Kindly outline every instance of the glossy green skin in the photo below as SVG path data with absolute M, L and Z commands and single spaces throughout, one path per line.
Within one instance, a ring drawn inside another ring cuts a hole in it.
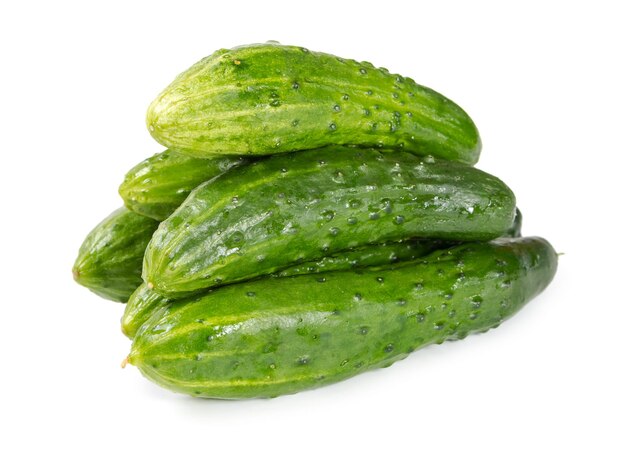
M 469 116 L 457 105 L 439 93 L 415 83 L 412 79 L 389 73 L 386 69 L 298 47 L 267 43 L 220 50 L 200 61 L 177 77 L 150 105 L 147 116 L 147 125 L 152 135 L 160 144 L 195 156 L 204 157 L 223 154 L 261 155 L 295 151 L 331 145 L 350 145 L 395 149 L 472 164 L 478 162 L 481 146 L 478 131 Z
M 288 267 L 272 275 L 276 277 L 282 277 L 309 274 L 315 274 L 336 271 L 341 271 L 366 267 L 379 266 L 406 261 L 410 261 L 428 254 L 437 249 L 453 245 L 453 243 L 435 240 L 416 240 L 403 242 L 389 242 L 378 245 L 370 245 L 327 256 L 315 261 L 311 261 Z
M 345 379 L 367 370 L 387 366 L 426 345 L 457 339 L 495 327 L 512 315 L 547 286 L 555 274 L 558 258 L 549 243 L 540 238 L 521 238 L 462 244 L 451 249 L 437 251 L 423 259 L 391 266 L 383 270 L 350 271 L 253 281 L 224 287 L 192 300 L 182 300 L 161 308 L 144 325 L 135 339 L 128 360 L 152 381 L 168 389 L 201 397 L 230 399 L 278 396 L 316 387 Z
M 422 240 L 420 241 L 394 242 L 378 245 L 371 245 L 325 257 L 319 260 L 306 263 L 298 264 L 271 275 L 271 277 L 283 277 L 328 272 L 389 264 L 412 260 L 425 255 L 439 248 L 452 245 L 452 243 L 432 240 Z M 168 303 L 167 299 L 151 289 L 144 282 L 130 297 L 121 321 L 123 333 L 132 340 L 138 330 L 150 315 L 154 311 Z
M 141 273 L 143 256 L 147 245 L 159 223 L 152 219 L 137 214 L 124 208 L 119 208 L 99 224 L 88 234 L 80 248 L 79 253 L 72 270 L 74 278 L 77 282 L 102 297 L 113 301 L 126 302 L 129 297 L 142 282 Z
M 378 245 L 370 245 L 350 250 L 322 258 L 320 260 L 307 262 L 289 267 L 271 276 L 291 276 L 354 269 L 365 267 L 376 267 L 398 262 L 409 261 L 425 256 L 435 250 L 450 247 L 459 242 L 432 240 L 410 240 L 403 242 L 389 242 Z M 522 216 L 520 210 L 516 209 L 514 221 L 508 230 L 503 233 L 501 237 L 521 237 Z
M 139 329 L 150 316 L 155 311 L 161 307 L 166 305 L 170 302 L 165 298 L 153 290 L 147 287 L 146 283 L 142 283 L 133 293 L 128 300 L 124 313 L 121 320 L 121 328 L 124 335 L 131 339 L 134 337 Z
M 295 264 L 319 259 L 327 255 L 366 245 L 417 238 L 466 241 L 492 239 L 501 235 L 513 222 L 515 199 L 511 190 L 500 180 L 472 167 L 455 162 L 422 158 L 401 152 L 380 153 L 374 150 L 336 146 L 277 156 L 228 172 L 196 188 L 187 199 L 158 229 L 146 250 L 143 275 L 145 281 L 166 297 L 179 298 L 214 286 L 241 281 L 273 273 Z
M 139 214 L 161 221 L 165 219 L 182 203 L 192 190 L 200 184 L 233 168 L 249 162 L 248 160 L 231 156 L 220 156 L 208 159 L 195 158 L 169 150 L 167 150 L 143 161 L 134 167 L 127 173 L 123 182 L 119 188 L 119 192 L 127 208 Z
M 434 250 L 452 246 L 456 244 L 451 242 L 432 240 L 412 240 L 404 242 L 390 242 L 377 245 L 371 245 L 346 251 L 322 258 L 320 260 L 297 264 L 269 276 L 274 277 L 283 277 L 339 271 L 369 267 L 374 267 L 412 260 L 425 256 Z M 128 301 L 122 320 L 122 332 L 132 340 L 138 330 L 154 311 L 168 303 L 167 299 L 147 287 L 144 282 L 133 294 Z M 510 237 L 521 237 L 521 212 L 517 209 L 513 225 L 502 235 Z

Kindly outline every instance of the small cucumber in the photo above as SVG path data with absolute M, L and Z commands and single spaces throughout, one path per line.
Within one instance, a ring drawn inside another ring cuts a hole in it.
M 465 244 L 432 253 L 425 258 L 389 266 L 381 270 L 370 269 L 280 278 L 267 278 L 223 287 L 196 298 L 169 303 L 153 313 L 136 336 L 127 361 L 138 367 L 147 378 L 168 389 L 201 397 L 230 399 L 279 396 L 342 380 L 371 369 L 387 366 L 426 345 L 457 339 L 495 327 L 516 312 L 550 283 L 557 269 L 557 256 L 551 245 L 541 238 L 519 238 Z
M 206 159 L 195 158 L 172 151 L 166 150 L 147 159 L 138 164 L 127 173 L 123 182 L 119 188 L 119 192 L 127 208 L 139 214 L 161 221 L 167 218 L 184 200 L 196 186 L 224 172 L 249 161 L 241 158 L 231 156 Z
M 477 129 L 470 117 L 456 104 L 442 95 L 413 81 L 367 63 L 309 51 L 300 47 L 268 43 L 220 50 L 203 59 L 181 74 L 151 103 L 147 115 L 147 125 L 153 137 L 161 144 L 178 151 L 201 157 L 208 157 L 220 154 L 262 155 L 297 151 L 331 145 L 353 145 L 399 150 L 457 161 L 472 165 L 478 161 L 481 145 Z
M 141 272 L 143 256 L 147 245 L 159 223 L 152 219 L 137 214 L 124 208 L 119 208 L 99 224 L 88 234 L 80 248 L 78 256 L 73 267 L 73 275 L 75 280 L 103 298 L 120 302 L 126 302 L 135 289 L 142 283 Z
M 158 229 L 146 250 L 143 275 L 145 281 L 166 297 L 179 298 L 204 289 L 273 273 L 295 264 L 320 259 L 327 255 L 366 245 L 417 238 L 466 241 L 492 239 L 501 235 L 512 225 L 516 201 L 511 190 L 497 178 L 467 165 L 443 160 L 425 159 L 402 152 L 389 152 L 384 155 L 375 150 L 333 146 L 325 148 L 276 156 L 229 171 L 197 187 L 187 199 Z

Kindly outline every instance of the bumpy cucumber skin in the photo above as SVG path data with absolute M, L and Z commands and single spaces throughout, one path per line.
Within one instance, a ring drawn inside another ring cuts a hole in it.
M 269 276 L 274 277 L 283 277 L 330 272 L 380 266 L 413 260 L 425 256 L 435 250 L 453 246 L 459 243 L 433 240 L 410 240 L 403 242 L 391 242 L 354 249 L 324 257 L 319 260 L 294 265 Z M 144 282 L 131 296 L 128 301 L 121 321 L 122 331 L 129 339 L 133 339 L 138 330 L 154 311 L 168 303 L 167 299 L 147 287 Z M 521 230 L 521 214 L 518 209 L 512 226 L 502 236 L 519 237 Z
M 284 277 L 308 274 L 315 274 L 377 266 L 413 260 L 426 255 L 437 249 L 452 246 L 454 243 L 435 240 L 414 240 L 403 242 L 390 242 L 377 245 L 371 245 L 346 251 L 325 257 L 318 260 L 294 265 L 272 275 L 274 277 Z
M 78 283 L 88 288 L 93 292 L 106 299 L 121 302 L 126 302 L 135 289 L 142 283 L 141 274 L 143 256 L 147 245 L 159 223 L 152 219 L 137 214 L 125 208 L 120 208 L 107 217 L 90 232 L 82 244 L 72 270 L 74 278 Z
M 230 399 L 268 397 L 288 394 L 342 380 L 367 370 L 387 366 L 426 345 L 457 339 L 498 326 L 505 319 L 511 316 L 549 284 L 557 269 L 557 256 L 549 243 L 541 238 L 519 238 L 480 243 L 465 243 L 451 249 L 437 251 L 420 260 L 394 265 L 383 270 L 350 271 L 253 281 L 224 287 L 194 299 L 175 302 L 156 311 L 144 325 L 133 343 L 129 359 L 147 378 L 168 389 L 201 397 Z
M 453 243 L 433 240 L 416 240 L 418 241 L 394 242 L 378 245 L 371 245 L 325 257 L 319 260 L 295 265 L 287 268 L 280 272 L 269 275 L 273 277 L 286 277 L 316 273 L 314 274 L 397 263 L 416 259 L 438 249 L 453 245 Z M 148 319 L 152 312 L 167 304 L 168 300 L 149 287 L 144 283 L 132 294 L 127 303 L 121 322 L 122 331 L 128 338 L 133 339 L 142 324 Z
M 367 267 L 378 267 L 386 264 L 409 261 L 425 256 L 435 250 L 450 247 L 460 242 L 455 242 L 436 240 L 410 240 L 402 242 L 389 242 L 378 245 L 371 245 L 346 251 L 322 258 L 319 260 L 293 265 L 271 276 L 288 276 L 303 275 L 309 273 L 322 273 L 332 271 L 339 271 Z M 520 210 L 516 208 L 515 217 L 512 225 L 503 233 L 501 237 L 521 237 L 522 216 Z
M 203 157 L 221 154 L 261 155 L 295 151 L 331 145 L 350 145 L 395 149 L 457 161 L 473 165 L 478 161 L 481 145 L 479 134 L 472 120 L 460 107 L 439 93 L 415 83 L 412 79 L 389 73 L 386 69 L 298 47 L 267 43 L 220 50 L 203 59 L 181 74 L 151 103 L 147 115 L 147 125 L 154 138 L 162 145 L 193 155 Z
M 166 150 L 147 159 L 138 164 L 127 173 L 123 182 L 119 188 L 119 192 L 127 208 L 139 214 L 161 221 L 167 218 L 184 200 L 195 187 L 204 182 L 235 167 L 249 162 L 249 160 L 232 156 L 220 156 L 208 159 L 195 158 L 170 150 Z
M 277 156 L 227 172 L 195 189 L 186 200 L 158 229 L 146 250 L 143 275 L 145 281 L 166 297 L 179 298 L 204 289 L 273 273 L 295 264 L 319 259 L 327 255 L 370 244 L 404 240 L 408 238 L 431 238 L 445 240 L 489 240 L 500 236 L 512 223 L 515 210 L 515 198 L 511 190 L 500 180 L 475 168 L 455 162 L 422 158 L 401 152 L 380 153 L 375 150 L 336 146 Z

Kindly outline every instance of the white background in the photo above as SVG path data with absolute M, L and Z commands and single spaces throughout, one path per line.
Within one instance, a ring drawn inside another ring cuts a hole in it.
M 19 459 L 475 459 L 624 459 L 626 302 L 623 291 L 626 260 L 623 234 L 626 118 L 624 14 L 617 9 L 621 2 L 405 2 L 273 1 L 179 2 L 2 2 L 0 9 L 0 223 L 0 370 L 1 459 Z M 146 381 L 134 367 L 119 368 L 131 345 L 118 329 L 123 305 L 104 301 L 73 282 L 70 270 L 83 236 L 121 202 L 115 191 L 127 169 L 160 149 L 144 127 L 145 111 L 152 98 L 180 72 L 215 49 L 271 39 L 374 63 L 410 77 L 449 96 L 469 112 L 481 131 L 484 147 L 479 167 L 501 177 L 514 189 L 524 214 L 524 234 L 546 236 L 563 255 L 554 284 L 514 318 L 490 333 L 419 351 L 394 366 L 321 389 L 275 399 L 231 402 L 198 400 L 165 391 Z

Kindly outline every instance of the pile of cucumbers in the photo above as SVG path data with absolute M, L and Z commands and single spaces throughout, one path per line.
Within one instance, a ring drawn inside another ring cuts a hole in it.
M 458 105 L 431 89 L 367 63 L 272 42 L 216 51 L 178 76 L 150 105 L 147 116 L 148 131 L 167 149 L 130 169 L 119 189 L 125 205 L 101 222 L 84 240 L 73 269 L 74 279 L 102 297 L 126 303 L 121 330 L 134 342 L 125 362 L 137 366 L 146 377 L 171 390 L 208 398 L 273 397 L 336 382 L 370 369 L 387 366 L 421 347 L 489 330 L 516 312 L 550 283 L 557 269 L 557 255 L 546 239 L 521 236 L 521 217 L 512 191 L 500 179 L 475 168 L 482 147 L 476 125 Z

